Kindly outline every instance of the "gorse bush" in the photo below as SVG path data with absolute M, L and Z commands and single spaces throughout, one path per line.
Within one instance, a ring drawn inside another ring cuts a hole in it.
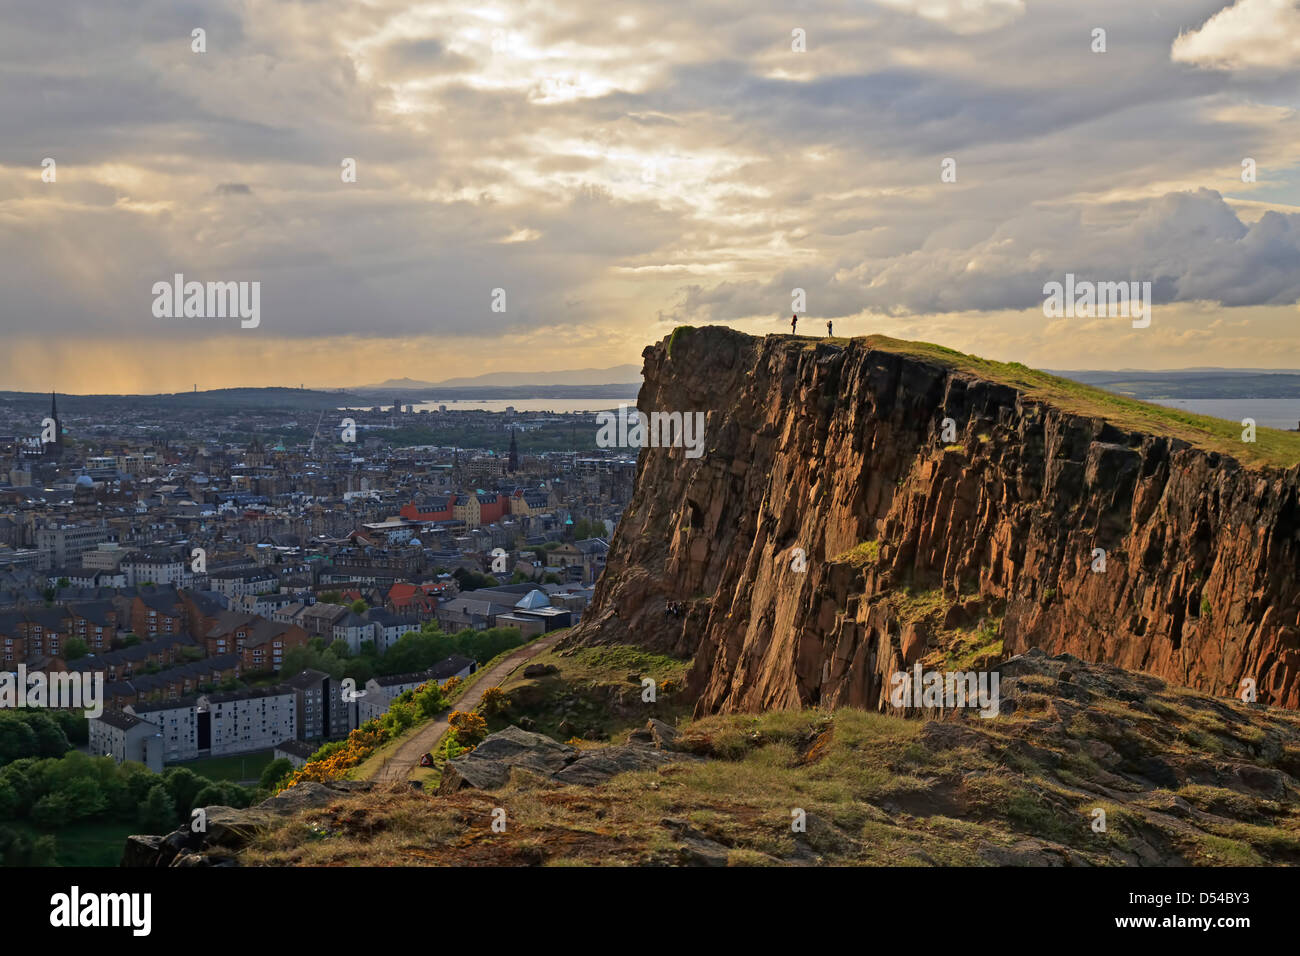
M 321 782 L 342 778 L 347 772 L 370 756 L 376 748 L 389 739 L 390 733 L 382 728 L 379 721 L 373 720 L 352 731 L 345 740 L 327 745 L 316 752 L 308 763 L 287 778 L 282 789 L 289 788 L 305 780 Z
M 473 712 L 455 711 L 447 718 L 450 729 L 456 736 L 458 743 L 463 746 L 472 747 L 481 741 L 487 732 L 487 723 L 485 718 L 480 714 Z
M 486 688 L 481 698 L 477 710 L 486 717 L 498 716 L 508 710 L 510 703 L 509 699 L 502 688 L 498 686 Z
M 347 773 L 370 757 L 377 748 L 398 736 L 421 720 L 429 718 L 445 709 L 444 689 L 434 681 L 429 681 L 416 688 L 404 692 L 394 699 L 386 713 L 351 732 L 346 739 L 322 745 L 302 768 L 277 778 L 274 788 L 277 793 L 305 780 L 323 782 L 344 778 Z

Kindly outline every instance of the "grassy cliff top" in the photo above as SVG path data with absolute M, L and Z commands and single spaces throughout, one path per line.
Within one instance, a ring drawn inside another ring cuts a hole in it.
M 1176 409 L 1123 396 L 1102 389 L 1032 369 L 1020 363 L 989 360 L 930 343 L 907 341 L 873 334 L 853 341 L 863 341 L 871 348 L 912 356 L 1018 389 L 1030 397 L 1078 415 L 1101 418 L 1119 427 L 1180 439 L 1196 447 L 1229 456 L 1248 466 L 1288 468 L 1300 463 L 1300 433 L 1257 427 L 1255 443 L 1243 442 L 1241 423 Z
M 1103 389 L 1039 371 L 1016 362 L 997 362 L 931 343 L 902 340 L 879 334 L 856 338 L 780 335 L 769 335 L 809 349 L 825 343 L 845 348 L 856 345 L 922 360 L 1017 389 L 1030 398 L 1076 415 L 1102 419 L 1122 429 L 1179 439 L 1202 450 L 1228 456 L 1248 467 L 1290 468 L 1300 464 L 1300 433 L 1257 426 L 1254 443 L 1242 441 L 1242 423 L 1176 409 L 1112 393 Z M 705 330 L 682 325 L 665 341 L 670 355 L 674 342 L 683 341 L 686 333 Z M 708 330 L 744 337 L 757 344 L 763 339 L 723 327 L 712 327 Z

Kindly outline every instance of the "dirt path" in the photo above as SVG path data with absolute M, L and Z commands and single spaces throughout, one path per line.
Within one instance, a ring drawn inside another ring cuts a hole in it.
M 372 779 L 378 782 L 394 782 L 405 780 L 418 764 L 421 755 L 432 750 L 448 728 L 447 715 L 445 714 L 421 727 L 390 754 Z M 550 649 L 565 632 L 560 632 L 542 638 L 517 650 L 495 665 L 485 674 L 477 679 L 474 686 L 452 705 L 454 710 L 471 711 L 478 705 L 485 690 L 499 685 L 517 668 L 533 657 Z

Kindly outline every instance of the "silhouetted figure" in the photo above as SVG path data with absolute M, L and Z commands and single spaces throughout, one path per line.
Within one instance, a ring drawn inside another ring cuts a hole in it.
M 833 337 L 832 322 L 831 320 L 827 320 L 827 331 L 828 337 Z
M 796 335 L 797 321 L 797 314 L 792 314 L 791 327 L 792 325 L 792 335 Z

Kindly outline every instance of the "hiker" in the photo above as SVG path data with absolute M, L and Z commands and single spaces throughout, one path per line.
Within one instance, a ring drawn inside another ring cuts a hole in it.
M 827 331 L 828 337 L 833 337 L 832 324 L 832 320 L 827 320 Z
M 792 335 L 796 335 L 797 319 L 797 314 L 792 314 L 791 327 L 792 325 Z

